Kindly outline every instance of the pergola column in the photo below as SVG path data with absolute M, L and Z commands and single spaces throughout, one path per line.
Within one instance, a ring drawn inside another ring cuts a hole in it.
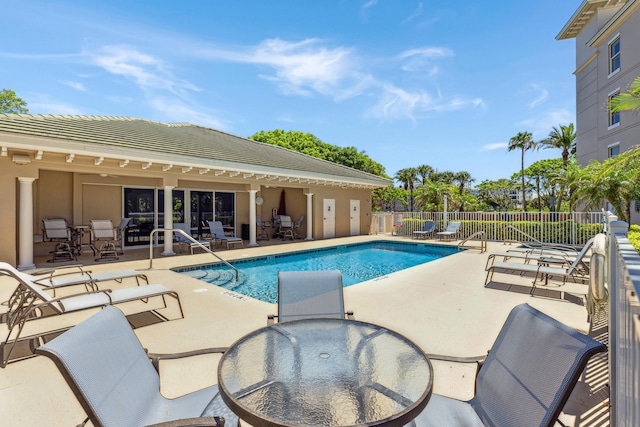
M 173 200 L 172 191 L 175 186 L 170 186 L 164 185 L 164 228 L 168 230 L 173 228 Z M 164 256 L 173 256 L 177 254 L 173 250 L 173 233 L 170 231 L 164 231 L 164 250 L 162 254 Z
M 312 236 L 313 228 L 313 193 L 305 193 L 307 200 L 307 230 L 306 228 L 307 234 L 305 240 L 314 240 Z
M 250 195 L 249 204 L 249 216 L 250 214 L 249 223 L 249 233 L 250 241 L 248 246 L 253 247 L 258 246 L 256 239 L 256 194 L 258 190 L 253 190 L 249 190 L 249 197 Z
M 19 214 L 18 221 L 19 225 L 18 244 L 19 249 L 18 258 L 18 269 L 23 270 L 35 268 L 33 257 L 33 183 L 36 178 L 28 178 L 18 177 L 19 185 Z

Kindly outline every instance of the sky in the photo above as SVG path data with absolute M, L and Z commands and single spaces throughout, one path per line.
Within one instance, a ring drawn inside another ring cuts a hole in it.
M 531 132 L 535 141 L 546 138 L 553 127 L 575 122 L 575 39 L 559 41 L 555 38 L 583 0 L 498 1 L 494 0 L 421 1 L 405 0 L 236 0 L 232 1 L 96 0 L 17 1 L 0 0 L 3 17 L 0 33 L 0 89 L 10 89 L 27 102 L 30 114 L 125 116 L 169 123 L 189 122 L 248 138 L 257 132 L 278 129 L 307 132 L 332 145 L 355 147 L 385 167 L 386 174 L 393 177 L 400 169 L 428 165 L 438 171 L 468 171 L 477 183 L 509 177 L 520 171 L 521 151 L 507 152 L 508 140 L 520 132 Z M 538 160 L 560 157 L 560 150 L 547 149 L 525 153 L 525 167 Z

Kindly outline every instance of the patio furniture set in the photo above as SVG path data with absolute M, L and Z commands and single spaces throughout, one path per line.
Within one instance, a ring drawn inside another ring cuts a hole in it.
M 434 236 L 441 240 L 452 240 L 460 237 L 460 230 L 461 222 L 449 222 L 445 230 L 436 232 L 436 225 L 437 225 L 435 221 L 426 221 L 423 225 L 422 229 L 413 232 L 413 237 L 419 239 L 425 239 L 429 237 L 433 238 Z
M 94 426 L 240 425 L 240 419 L 254 426 L 340 426 L 344 425 L 395 426 L 467 425 L 471 426 L 532 425 L 550 426 L 554 424 L 591 355 L 607 350 L 605 346 L 523 303 L 512 310 L 489 353 L 476 357 L 451 357 L 429 354 L 403 335 L 383 326 L 355 320 L 353 313 L 345 310 L 341 273 L 337 271 L 313 271 L 309 272 L 280 272 L 278 282 L 278 314 L 268 317 L 266 326 L 246 335 L 227 348 L 215 348 L 170 355 L 149 354 L 140 343 L 123 314 L 113 303 L 56 338 L 41 345 L 34 351 L 53 360 L 84 409 Z M 223 353 L 218 365 L 218 384 L 174 399 L 166 399 L 160 392 L 160 361 L 209 353 Z M 477 364 L 476 395 L 466 402 L 431 393 L 434 377 L 431 361 L 436 359 Z M 0 271 L 17 279 L 21 289 L 61 308 L 65 302 L 41 296 L 42 291 L 32 278 L 0 264 Z

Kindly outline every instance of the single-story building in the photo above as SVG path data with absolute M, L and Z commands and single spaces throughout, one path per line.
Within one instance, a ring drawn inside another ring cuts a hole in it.
M 95 219 L 111 219 L 116 226 L 122 218 L 132 218 L 133 233 L 125 239 L 125 245 L 150 244 L 143 236 L 153 228 L 172 228 L 174 222 L 190 223 L 194 234 L 202 233 L 208 220 L 222 221 L 228 233 L 247 239 L 250 246 L 256 246 L 256 219 L 270 220 L 280 214 L 290 215 L 294 222 L 304 214 L 300 235 L 308 239 L 322 239 L 369 233 L 371 225 L 371 190 L 392 185 L 390 180 L 279 147 L 254 141 L 205 127 L 186 123 L 170 124 L 126 117 L 0 114 L 0 189 L 3 203 L 0 212 L 0 230 L 4 243 L 0 248 L 0 259 L 24 269 L 33 267 L 34 254 L 41 255 L 43 238 L 42 219 L 65 218 L 70 225 L 85 226 Z M 165 233 L 164 238 L 164 255 L 173 255 L 171 234 Z

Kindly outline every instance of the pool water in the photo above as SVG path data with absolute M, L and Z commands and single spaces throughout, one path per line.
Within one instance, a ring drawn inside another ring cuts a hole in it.
M 359 244 L 338 246 L 314 250 L 294 252 L 231 262 L 239 271 L 239 278 L 237 282 L 233 270 L 221 263 L 195 267 L 177 269 L 178 272 L 259 300 L 271 303 L 277 303 L 277 276 L 279 271 L 341 270 L 343 277 L 343 286 L 348 286 L 376 278 L 401 270 L 441 258 L 457 252 L 457 248 L 415 243 L 385 242 L 372 242 Z

